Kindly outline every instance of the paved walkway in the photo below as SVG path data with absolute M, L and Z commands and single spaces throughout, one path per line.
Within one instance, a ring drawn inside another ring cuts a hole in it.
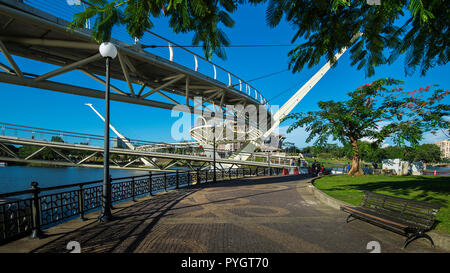
M 428 240 L 420 239 L 410 244 L 406 250 L 401 249 L 405 237 L 393 233 L 361 221 L 345 222 L 346 214 L 321 203 L 313 196 L 308 186 L 309 179 L 300 180 L 295 175 L 271 178 L 249 178 L 238 181 L 228 181 L 177 190 L 142 199 L 135 203 L 119 204 L 113 212 L 117 219 L 104 225 L 96 222 L 97 212 L 87 215 L 91 219 L 87 221 L 74 220 L 47 230 L 48 237 L 40 240 L 25 238 L 0 247 L 0 252 L 67 252 L 66 247 L 69 241 L 79 241 L 82 253 L 95 252 L 122 252 L 169 253 L 177 252 L 214 253 L 236 253 L 329 252 L 370 252 L 366 245 L 372 240 L 380 243 L 382 252 L 444 252 L 443 250 L 430 248 Z

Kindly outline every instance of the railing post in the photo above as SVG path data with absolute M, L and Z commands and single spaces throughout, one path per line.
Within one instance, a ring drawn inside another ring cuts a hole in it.
M 79 202 L 78 202 L 80 217 L 80 218 L 83 222 L 85 220 L 84 215 L 84 191 L 82 183 L 80 186 L 79 184 L 78 199 Z
M 208 181 L 208 174 L 209 170 L 207 169 L 205 169 L 205 183 L 209 182 Z
M 176 170 L 176 189 L 179 189 L 179 170 Z
M 149 195 L 152 196 L 152 174 L 150 171 L 149 176 Z
M 266 168 L 263 167 L 263 176 L 266 176 Z
M 200 180 L 199 169 L 196 170 L 197 180 L 197 184 L 200 184 Z
M 116 209 L 113 205 L 113 193 L 114 195 L 112 184 L 112 178 L 111 174 L 108 175 L 109 179 L 109 184 L 108 182 L 109 186 L 108 189 L 109 195 L 108 193 L 109 198 L 108 203 L 109 201 L 110 209 L 112 210 Z M 116 195 L 120 194 L 117 191 Z
M 132 201 L 136 202 L 134 201 L 136 201 L 135 198 L 135 180 L 133 176 L 131 179 L 131 189 Z
M 40 228 L 41 216 L 40 206 L 39 197 L 40 188 L 38 186 L 38 182 L 31 182 L 32 196 L 32 217 L 33 225 L 32 229 L 31 238 L 41 238 L 42 236 L 42 232 Z
M 166 172 L 164 172 L 164 190 L 167 191 L 167 181 Z

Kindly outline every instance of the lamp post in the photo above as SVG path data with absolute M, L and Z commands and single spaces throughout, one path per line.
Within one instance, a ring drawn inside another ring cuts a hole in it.
M 109 144 L 110 110 L 110 100 L 109 96 L 110 90 L 110 64 L 111 60 L 117 56 L 117 50 L 113 43 L 105 42 L 100 45 L 99 49 L 100 55 L 106 59 L 106 80 L 105 87 L 106 85 L 105 96 L 105 114 L 104 137 L 104 173 L 102 193 L 102 210 L 100 215 L 98 219 L 101 222 L 106 222 L 112 220 L 111 207 L 112 203 L 111 188 L 111 183 L 109 171 L 109 157 L 110 159 Z
M 215 132 L 216 126 L 214 122 L 213 127 L 213 182 L 216 182 L 216 141 Z

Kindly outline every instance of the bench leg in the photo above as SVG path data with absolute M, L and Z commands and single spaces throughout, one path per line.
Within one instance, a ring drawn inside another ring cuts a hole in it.
M 403 248 L 404 249 L 406 248 L 408 244 L 415 240 L 419 238 L 425 238 L 429 240 L 433 248 L 435 247 L 432 238 L 428 235 L 422 232 L 418 232 L 408 236 L 406 240 L 405 241 Z
M 350 213 L 346 219 L 346 223 L 352 222 L 350 220 L 350 218 L 354 215 L 351 214 Z M 352 221 L 356 219 L 355 217 Z

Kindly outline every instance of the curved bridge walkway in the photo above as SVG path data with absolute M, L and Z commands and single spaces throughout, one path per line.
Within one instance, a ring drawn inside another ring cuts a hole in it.
M 210 253 L 231 253 L 334 252 L 370 252 L 366 245 L 371 241 L 379 241 L 382 252 L 445 252 L 438 248 L 434 249 L 425 241 L 418 240 L 410 244 L 406 250 L 401 249 L 404 237 L 361 221 L 345 222 L 346 214 L 321 203 L 312 195 L 308 186 L 309 179 L 303 179 L 298 176 L 284 176 L 272 178 L 251 178 L 213 184 L 194 186 L 141 199 L 136 202 L 118 204 L 113 212 L 117 219 L 107 224 L 96 223 L 97 211 L 86 216 L 90 219 L 83 222 L 77 219 L 46 230 L 47 237 L 39 240 L 26 238 L 1 246 L 0 252 L 69 252 L 66 248 L 68 242 L 75 241 L 80 243 L 82 253 L 97 252 L 128 252 L 165 253 L 181 252 Z

